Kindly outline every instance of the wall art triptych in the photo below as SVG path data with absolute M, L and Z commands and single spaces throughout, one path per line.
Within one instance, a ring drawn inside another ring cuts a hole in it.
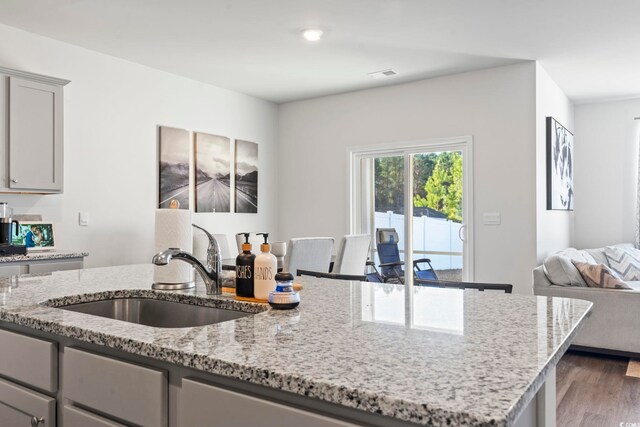
M 190 209 L 193 200 L 193 210 L 198 213 L 258 213 L 258 144 L 243 140 L 233 140 L 227 137 L 163 126 L 159 126 L 159 208 L 169 208 L 170 200 L 177 200 L 180 204 L 180 209 Z

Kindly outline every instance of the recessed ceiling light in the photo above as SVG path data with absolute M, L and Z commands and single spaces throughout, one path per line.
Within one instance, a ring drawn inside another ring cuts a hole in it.
M 323 34 L 323 31 L 319 29 L 307 29 L 303 31 L 302 32 L 302 36 L 308 41 L 314 42 L 320 40 Z
M 368 73 L 369 76 L 373 78 L 378 79 L 396 76 L 399 73 L 392 69 L 386 69 L 388 70 L 384 70 Z

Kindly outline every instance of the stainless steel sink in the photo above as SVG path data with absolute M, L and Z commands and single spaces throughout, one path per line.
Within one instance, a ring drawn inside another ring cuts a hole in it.
M 229 310 L 212 307 L 199 306 L 183 303 L 145 298 L 122 298 L 83 303 L 58 307 L 62 309 L 87 314 L 160 328 L 178 328 L 202 326 L 219 323 L 240 318 L 251 315 L 251 313 Z

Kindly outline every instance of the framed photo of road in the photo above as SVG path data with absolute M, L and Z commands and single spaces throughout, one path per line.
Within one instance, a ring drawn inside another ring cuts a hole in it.
M 195 200 L 196 212 L 200 213 L 223 212 L 230 213 L 231 191 L 230 185 L 231 171 L 231 140 L 226 137 L 196 132 L 195 137 Z
M 190 183 L 190 160 L 191 140 L 189 131 L 171 127 L 159 126 L 159 200 L 158 204 L 159 208 L 169 208 L 170 201 L 174 199 L 180 203 L 180 209 L 189 209 Z
M 241 140 L 236 140 L 235 145 L 235 213 L 258 213 L 258 144 L 252 142 Z

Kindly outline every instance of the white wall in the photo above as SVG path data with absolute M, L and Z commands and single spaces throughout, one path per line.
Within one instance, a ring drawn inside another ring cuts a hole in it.
M 17 213 L 42 213 L 45 219 L 57 223 L 58 246 L 62 249 L 87 250 L 90 254 L 86 266 L 95 266 L 149 262 L 153 249 L 154 212 L 157 201 L 157 125 L 167 125 L 259 142 L 259 214 L 197 214 L 194 221 L 216 232 L 231 235 L 237 231 L 264 229 L 277 233 L 277 174 L 278 162 L 276 144 L 277 107 L 272 103 L 177 76 L 12 28 L 0 25 L 0 66 L 70 79 L 71 83 L 65 87 L 65 187 L 63 195 L 0 195 L 0 200 L 8 201 Z M 81 210 L 90 212 L 91 222 L 89 227 L 78 227 L 78 214 Z
M 638 146 L 640 142 L 640 122 L 633 118 L 640 115 L 640 99 L 633 100 L 577 105 L 575 109 L 575 153 L 577 166 L 575 173 L 575 245 L 579 248 L 588 248 L 599 247 L 622 242 L 635 242 L 636 191 L 638 160 Z
M 285 238 L 301 236 L 326 235 L 339 238 L 347 232 L 347 182 L 346 148 L 350 146 L 433 138 L 472 135 L 474 143 L 475 280 L 513 283 L 517 292 L 531 293 L 531 273 L 536 263 L 536 185 L 535 64 L 531 62 L 387 87 L 360 91 L 281 105 L 279 118 L 280 184 L 280 233 Z M 483 212 L 501 212 L 502 226 L 486 226 L 481 223 Z M 331 216 L 313 214 L 333 212 Z
M 546 167 L 546 117 L 550 115 L 571 132 L 574 133 L 574 116 L 572 103 L 542 67 L 536 62 L 536 187 L 537 209 L 537 259 L 540 264 L 547 256 L 565 248 L 573 246 L 573 236 L 574 212 L 564 211 L 547 210 Z M 581 150 L 582 143 L 576 139 L 575 151 Z M 574 165 L 576 169 L 583 167 L 574 158 Z M 576 176 L 574 170 L 574 181 Z M 577 205 L 573 208 L 578 209 Z

